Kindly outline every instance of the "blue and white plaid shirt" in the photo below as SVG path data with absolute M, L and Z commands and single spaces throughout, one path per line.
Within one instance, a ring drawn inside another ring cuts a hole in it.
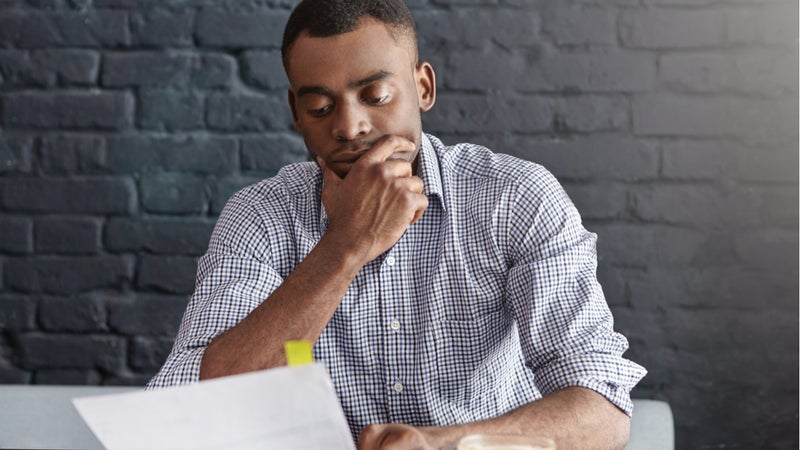
M 630 415 L 632 408 L 629 392 L 646 372 L 642 367 L 621 357 L 628 345 L 625 337 L 613 331 L 613 320 L 596 277 L 596 236 L 583 228 L 579 214 L 555 178 L 541 166 L 467 143 L 446 147 L 434 136 L 423 135 L 418 168 L 430 206 L 390 250 L 366 265 L 357 275 L 314 348 L 315 359 L 325 362 L 355 438 L 366 424 L 394 422 L 416 425 L 447 425 L 491 418 L 571 385 L 594 389 Z M 274 177 L 243 189 L 230 199 L 218 220 L 206 254 L 199 261 L 196 290 L 188 306 L 173 349 L 161 371 L 148 383 L 149 388 L 197 382 L 202 353 L 212 339 L 238 323 L 271 294 L 315 246 L 328 225 L 320 199 L 322 180 L 320 169 L 311 162 L 288 165 Z

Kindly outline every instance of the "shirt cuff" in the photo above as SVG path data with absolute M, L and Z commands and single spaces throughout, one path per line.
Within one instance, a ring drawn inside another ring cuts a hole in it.
M 633 407 L 630 392 L 637 383 L 646 375 L 647 371 L 641 366 L 624 358 L 605 354 L 576 354 L 563 359 L 554 361 L 536 371 L 537 386 L 545 396 L 568 387 L 583 387 L 596 391 L 631 417 Z
M 148 383 L 146 387 L 147 390 L 192 383 L 199 381 L 200 364 L 206 347 L 199 347 L 182 351 L 182 356 L 168 358 L 171 364 L 166 364 Z

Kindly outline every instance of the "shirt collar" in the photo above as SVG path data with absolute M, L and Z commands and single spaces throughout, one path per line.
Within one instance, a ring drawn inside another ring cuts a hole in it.
M 436 150 L 428 136 L 422 133 L 421 144 L 421 148 L 418 157 L 417 175 L 422 179 L 424 185 L 423 192 L 427 197 L 437 196 L 442 201 L 443 197 L 442 181 L 441 177 L 439 159 Z

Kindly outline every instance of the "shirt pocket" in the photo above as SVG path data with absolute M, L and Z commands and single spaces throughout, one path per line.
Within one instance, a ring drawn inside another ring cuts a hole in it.
M 510 313 L 504 310 L 485 311 L 467 320 L 443 319 L 432 323 L 435 352 L 435 387 L 443 400 L 456 406 L 474 410 L 490 408 L 495 397 L 492 393 L 493 381 L 499 368 L 491 363 L 496 359 L 493 354 L 500 346 L 511 325 Z

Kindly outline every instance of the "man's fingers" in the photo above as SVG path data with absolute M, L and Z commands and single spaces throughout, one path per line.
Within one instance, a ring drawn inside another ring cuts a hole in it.
M 414 216 L 410 222 L 411 225 L 421 218 L 428 205 L 428 201 L 427 196 L 422 195 L 417 208 Z
M 411 177 L 413 172 L 411 163 L 407 161 L 398 159 L 394 159 L 392 160 L 387 160 L 384 162 L 380 163 L 387 172 L 387 176 L 388 175 L 398 178 L 404 178 Z
M 414 193 L 418 194 L 422 194 L 424 187 L 424 183 L 420 177 L 414 176 L 409 176 L 407 177 L 400 178 L 396 181 L 400 186 Z
M 374 162 L 383 162 L 390 158 L 393 154 L 405 152 L 409 153 L 415 151 L 415 144 L 411 141 L 402 137 L 391 135 L 387 135 L 377 140 L 372 146 L 361 158 Z
M 414 215 L 408 224 L 413 224 L 422 216 L 428 205 L 428 200 L 427 196 L 423 194 L 424 186 L 424 182 L 418 177 L 414 176 L 397 180 L 398 186 L 410 192 L 408 199 L 411 208 L 414 212 Z

